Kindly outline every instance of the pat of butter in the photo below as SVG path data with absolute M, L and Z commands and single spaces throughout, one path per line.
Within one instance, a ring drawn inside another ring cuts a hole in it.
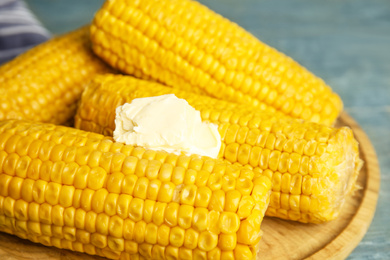
M 186 100 L 177 98 L 174 94 L 169 94 L 160 96 L 133 99 L 131 103 L 127 103 L 116 108 L 115 129 L 113 135 L 115 141 L 131 145 L 140 146 L 150 149 L 157 150 L 164 150 L 171 153 L 179 154 L 183 152 L 186 154 L 195 154 L 217 158 L 221 145 L 221 137 L 218 131 L 217 125 L 210 123 L 202 122 L 200 112 L 191 107 Z

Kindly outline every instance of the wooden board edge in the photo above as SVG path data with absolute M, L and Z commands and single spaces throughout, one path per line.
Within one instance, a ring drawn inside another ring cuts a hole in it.
M 345 112 L 342 112 L 340 117 L 353 131 L 356 138 L 360 145 L 361 158 L 365 158 L 364 163 L 367 170 L 367 181 L 363 191 L 364 195 L 359 207 L 352 220 L 340 234 L 333 240 L 324 246 L 323 248 L 307 258 L 308 260 L 321 259 L 346 259 L 361 241 L 366 233 L 371 223 L 374 216 L 379 194 L 380 182 L 380 171 L 377 156 L 374 148 L 370 140 L 363 130 L 355 120 Z M 357 243 L 347 243 L 352 240 Z

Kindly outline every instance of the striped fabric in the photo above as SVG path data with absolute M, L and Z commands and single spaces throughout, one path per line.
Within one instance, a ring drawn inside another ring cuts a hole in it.
M 28 9 L 23 1 L 17 0 L 0 0 L 0 64 L 10 60 L 19 54 L 40 43 L 45 41 L 50 38 L 50 34 L 38 21 Z

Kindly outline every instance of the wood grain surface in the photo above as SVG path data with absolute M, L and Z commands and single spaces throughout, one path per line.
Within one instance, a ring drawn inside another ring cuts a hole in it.
M 359 243 L 367 231 L 375 212 L 380 182 L 380 177 L 377 157 L 370 141 L 364 132 L 354 120 L 344 112 L 338 122 L 337 126 L 348 126 L 352 128 L 356 138 L 360 144 L 361 158 L 365 161 L 357 182 L 361 188 L 348 198 L 338 219 L 324 224 L 304 224 L 272 218 L 265 218 L 262 225 L 264 235 L 260 245 L 260 259 L 267 259 L 345 259 Z M 81 260 L 96 260 L 104 258 L 44 246 L 6 234 L 0 232 L 0 260 L 29 260 L 33 259 L 46 260 L 66 260 L 70 259 Z

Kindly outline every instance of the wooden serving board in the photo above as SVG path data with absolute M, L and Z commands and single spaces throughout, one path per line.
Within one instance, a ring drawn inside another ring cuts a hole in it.
M 346 258 L 359 243 L 368 229 L 374 215 L 377 202 L 380 180 L 380 176 L 378 163 L 374 148 L 365 133 L 349 115 L 343 112 L 336 126 L 348 126 L 352 128 L 356 138 L 360 144 L 361 158 L 365 161 L 357 182 L 361 188 L 352 196 L 348 198 L 338 219 L 324 224 L 304 224 L 272 218 L 265 218 L 262 225 L 264 235 L 260 245 L 260 259 L 267 259 L 342 259 Z M 0 260 L 23 260 L 37 259 L 41 260 L 56 259 L 95 260 L 104 258 L 44 246 L 6 234 L 0 232 Z

